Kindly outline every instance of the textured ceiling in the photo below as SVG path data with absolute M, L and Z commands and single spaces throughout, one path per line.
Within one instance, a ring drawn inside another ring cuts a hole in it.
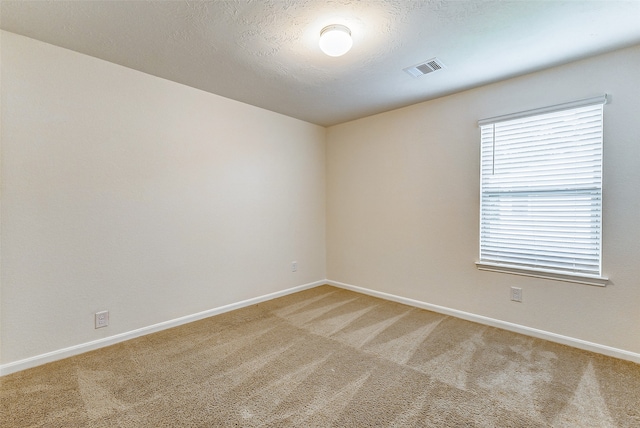
M 220 95 L 321 125 L 330 125 L 426 100 L 615 49 L 640 43 L 640 0 L 564 1 L 410 0 L 235 0 L 222 1 L 2 1 L 0 27 L 4 29 Z M 338 58 L 327 57 L 318 49 L 318 38 L 321 28 L 334 22 L 351 27 L 354 45 L 350 53 Z M 444 70 L 417 78 L 409 76 L 402 69 L 436 56 L 447 66 Z

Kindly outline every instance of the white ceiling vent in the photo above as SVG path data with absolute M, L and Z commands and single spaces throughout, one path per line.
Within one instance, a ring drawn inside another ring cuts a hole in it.
M 407 73 L 414 77 L 419 77 L 423 75 L 431 73 L 445 68 L 444 64 L 436 58 L 432 58 L 410 67 L 403 69 Z

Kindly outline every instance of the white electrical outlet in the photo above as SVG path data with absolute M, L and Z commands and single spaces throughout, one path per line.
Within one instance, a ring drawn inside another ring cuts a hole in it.
M 293 272 L 297 272 L 298 267 L 298 263 L 297 261 L 293 261 L 292 263 L 291 261 L 291 271 Z
M 103 311 L 95 313 L 95 329 L 105 327 L 109 325 L 109 312 L 107 311 Z
M 518 302 L 522 302 L 522 288 L 515 287 L 511 287 L 511 300 L 514 301 Z

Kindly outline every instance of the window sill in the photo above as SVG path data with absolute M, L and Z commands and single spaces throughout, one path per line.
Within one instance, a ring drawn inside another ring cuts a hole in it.
M 586 275 L 561 273 L 550 271 L 530 269 L 508 265 L 490 263 L 488 262 L 476 262 L 476 267 L 480 270 L 527 276 L 546 279 L 568 282 L 578 283 L 597 286 L 606 286 L 609 280 L 605 277 Z

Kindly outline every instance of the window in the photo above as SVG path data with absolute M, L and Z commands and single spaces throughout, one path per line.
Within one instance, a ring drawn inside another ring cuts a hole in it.
M 480 260 L 477 264 L 480 269 L 497 271 L 599 285 L 606 285 L 606 278 L 601 277 L 603 105 L 607 102 L 605 96 L 557 106 L 483 120 L 479 122 L 481 129 L 481 171 Z

